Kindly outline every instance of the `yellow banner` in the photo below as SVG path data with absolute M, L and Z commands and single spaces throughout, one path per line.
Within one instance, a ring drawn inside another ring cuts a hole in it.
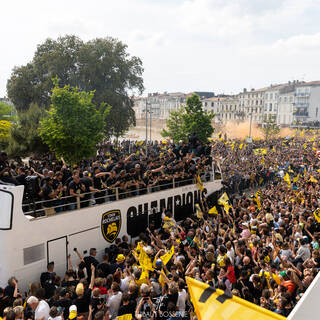
M 204 187 L 203 186 L 203 181 L 202 183 L 201 179 L 199 175 L 197 175 L 197 187 L 201 190 L 199 191 L 203 191 Z
M 216 206 L 215 206 L 211 208 L 208 213 L 211 214 L 218 214 L 218 212 Z
M 260 149 L 254 149 L 253 151 L 255 155 L 266 155 L 267 153 L 267 149 L 263 148 L 258 148 Z
M 320 223 L 320 208 L 317 209 L 313 212 L 316 220 L 317 220 L 318 223 Z
M 174 247 L 172 244 L 172 246 L 168 252 L 159 258 L 162 260 L 162 261 L 165 266 L 168 262 L 169 262 L 172 257 L 174 253 Z
M 198 320 L 276 320 L 274 319 L 284 320 L 284 317 L 256 305 L 238 297 L 232 295 L 231 292 L 225 291 L 211 287 L 207 284 L 193 279 L 189 277 L 185 277 L 191 297 L 197 316 Z

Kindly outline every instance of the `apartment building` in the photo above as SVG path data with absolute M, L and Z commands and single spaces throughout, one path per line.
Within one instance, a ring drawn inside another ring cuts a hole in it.
M 292 124 L 293 120 L 293 110 L 295 95 L 296 86 L 296 82 L 291 83 L 289 81 L 287 85 L 280 86 L 282 87 L 279 89 L 278 102 L 278 113 L 276 119 L 277 124 L 280 125 L 285 126 L 289 126 Z
M 229 121 L 242 121 L 249 120 L 252 116 L 252 121 L 258 124 L 262 124 L 266 121 L 273 119 L 280 125 L 287 126 L 297 122 L 302 123 L 307 123 L 320 121 L 320 81 L 304 82 L 294 81 L 288 83 L 271 85 L 265 88 L 248 90 L 244 89 L 239 94 L 233 95 L 222 95 L 214 96 L 214 94 L 209 92 L 199 92 L 202 103 L 203 109 L 208 112 L 215 114 L 214 121 L 219 123 Z M 134 101 L 134 108 L 137 119 L 145 118 L 146 105 L 148 112 L 152 111 L 151 115 L 153 119 L 168 119 L 171 110 L 176 110 L 186 103 L 186 98 L 192 94 L 178 93 L 165 93 L 162 94 L 156 93 L 149 94 L 148 97 L 136 98 Z
M 168 119 L 169 117 L 170 111 L 179 109 L 179 107 L 186 103 L 186 99 L 190 95 L 182 93 L 166 93 L 166 92 L 162 94 L 158 93 L 152 93 L 145 97 L 134 98 L 134 104 L 133 108 L 135 112 L 136 119 L 144 119 L 146 115 L 145 114 L 146 109 L 149 114 L 151 110 L 151 115 L 152 119 Z
M 320 81 L 313 81 L 311 82 L 304 82 L 297 84 L 295 89 L 293 109 L 293 122 L 313 122 L 320 121 Z
M 263 122 L 264 102 L 264 95 L 268 88 L 255 89 L 251 89 L 249 92 L 246 88 L 238 95 L 239 97 L 239 111 L 244 113 L 244 120 L 248 120 L 251 116 L 253 121 L 254 122 L 260 124 Z

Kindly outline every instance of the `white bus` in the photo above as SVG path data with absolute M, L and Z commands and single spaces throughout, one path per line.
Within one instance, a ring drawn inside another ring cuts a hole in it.
M 22 211 L 23 191 L 23 186 L 15 187 L 0 185 L 0 286 L 5 286 L 9 277 L 14 276 L 18 279 L 21 292 L 27 291 L 28 285 L 34 281 L 39 281 L 40 273 L 46 270 L 47 262 L 54 261 L 55 265 L 55 272 L 62 277 L 67 269 L 67 258 L 70 253 L 73 265 L 77 263 L 77 256 L 72 249 L 77 248 L 81 254 L 86 255 L 91 247 L 96 248 L 98 260 L 103 254 L 105 249 L 118 237 L 128 235 L 130 240 L 138 235 L 141 231 L 145 231 L 151 219 L 161 223 L 161 213 L 164 208 L 170 209 L 177 221 L 182 220 L 187 212 L 192 212 L 195 204 L 200 196 L 200 192 L 194 183 L 184 186 L 105 203 L 71 211 L 65 211 L 48 216 L 36 217 Z M 222 188 L 221 179 L 203 183 L 208 195 Z

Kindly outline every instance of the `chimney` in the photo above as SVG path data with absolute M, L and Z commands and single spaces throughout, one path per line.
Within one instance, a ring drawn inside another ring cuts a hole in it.
M 246 87 L 245 89 L 244 87 L 243 92 L 246 93 L 247 91 Z
M 291 85 L 291 81 L 288 81 L 288 84 Z
M 255 91 L 254 87 L 253 89 L 252 87 L 251 91 Z

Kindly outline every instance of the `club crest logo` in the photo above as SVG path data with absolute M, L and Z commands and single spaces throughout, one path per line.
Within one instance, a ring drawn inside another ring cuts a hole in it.
M 116 239 L 121 229 L 121 214 L 120 210 L 112 210 L 107 212 L 102 215 L 101 226 L 102 234 L 105 240 L 111 243 Z

